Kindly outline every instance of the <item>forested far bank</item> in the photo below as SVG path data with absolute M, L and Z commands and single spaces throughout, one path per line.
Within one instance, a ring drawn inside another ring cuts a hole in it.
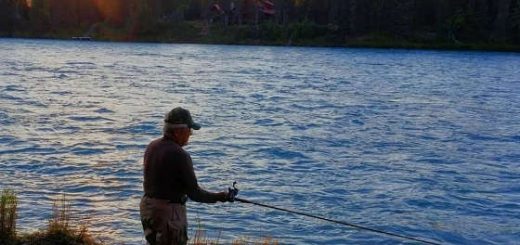
M 100 40 L 129 41 L 188 42 L 218 43 L 340 46 L 351 45 L 385 47 L 461 48 L 519 50 L 520 44 L 520 0 L 315 0 L 109 0 L 0 0 L 0 35 L 10 37 L 68 38 L 77 37 L 87 37 Z

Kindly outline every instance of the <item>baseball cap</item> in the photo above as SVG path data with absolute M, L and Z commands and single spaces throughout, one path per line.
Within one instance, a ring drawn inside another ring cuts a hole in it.
M 185 124 L 190 128 L 195 130 L 199 130 L 201 128 L 200 124 L 194 122 L 189 111 L 190 110 L 185 109 L 181 107 L 176 107 L 166 114 L 165 117 L 164 121 L 165 123 L 176 124 Z

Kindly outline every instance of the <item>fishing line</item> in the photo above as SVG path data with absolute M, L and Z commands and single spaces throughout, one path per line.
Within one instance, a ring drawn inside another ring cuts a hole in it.
M 373 232 L 390 236 L 397 237 L 402 239 L 414 241 L 419 242 L 426 244 L 437 245 L 441 245 L 440 243 L 428 241 L 422 239 L 398 234 L 385 231 L 367 227 L 342 221 L 336 220 L 331 219 L 319 216 L 298 211 L 282 208 L 270 205 L 260 203 L 252 201 L 245 199 L 235 197 L 234 200 L 244 203 L 247 203 L 264 207 L 278 210 L 286 212 L 300 215 L 314 218 L 326 221 L 343 225 L 359 229 Z

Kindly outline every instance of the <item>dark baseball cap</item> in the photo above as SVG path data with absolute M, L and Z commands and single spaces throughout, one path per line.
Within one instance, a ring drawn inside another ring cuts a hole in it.
M 165 117 L 164 121 L 165 123 L 176 124 L 185 124 L 190 128 L 195 130 L 199 130 L 201 128 L 200 124 L 194 122 L 189 111 L 186 109 L 180 107 L 176 107 L 166 114 Z

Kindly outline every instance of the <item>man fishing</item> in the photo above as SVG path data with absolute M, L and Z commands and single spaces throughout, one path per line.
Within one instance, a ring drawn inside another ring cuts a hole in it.
M 164 121 L 163 136 L 152 141 L 148 146 L 144 155 L 144 195 L 140 204 L 140 214 L 145 236 L 147 243 L 152 245 L 159 244 L 187 244 L 188 239 L 187 230 L 186 202 L 188 198 L 196 202 L 209 203 L 233 201 L 237 193 L 233 190 L 215 193 L 206 191 L 199 186 L 194 171 L 190 154 L 181 147 L 187 145 L 193 130 L 198 130 L 202 127 L 194 122 L 189 111 L 178 106 L 166 114 Z

